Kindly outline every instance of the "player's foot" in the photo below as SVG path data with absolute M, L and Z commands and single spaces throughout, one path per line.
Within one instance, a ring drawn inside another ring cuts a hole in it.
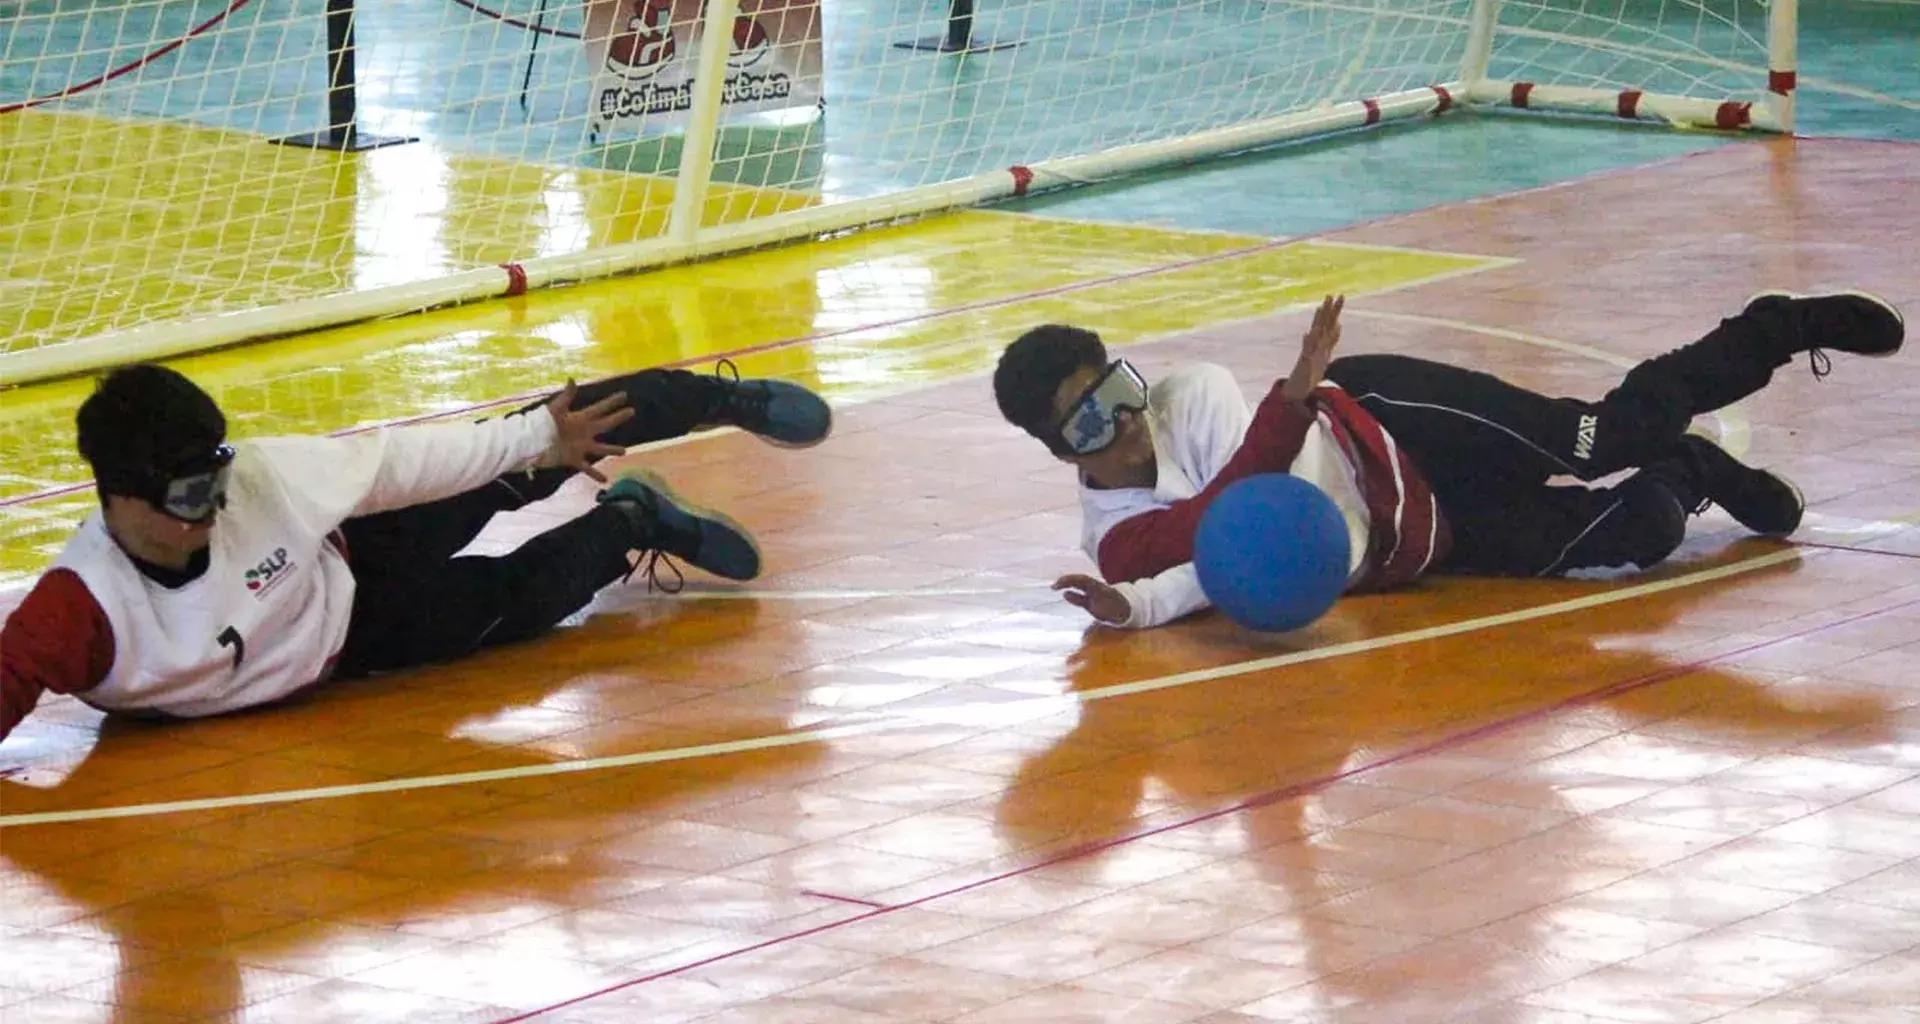
M 697 507 L 680 498 L 658 474 L 642 469 L 624 470 L 598 496 L 597 501 L 622 508 L 635 522 L 639 537 L 637 545 L 684 561 L 714 575 L 735 580 L 750 580 L 760 573 L 762 556 L 747 529 L 723 514 Z
M 1761 535 L 1783 537 L 1797 530 L 1804 513 L 1805 499 L 1789 480 L 1769 471 L 1746 465 L 1707 438 L 1690 434 L 1682 439 L 1683 450 L 1698 471 L 1698 478 L 1707 500 L 1719 506 L 1749 530 Z
M 740 379 L 737 369 L 729 360 L 721 360 L 716 373 L 707 379 L 713 389 L 713 404 L 707 420 L 736 426 L 782 446 L 803 447 L 819 443 L 831 432 L 831 409 L 825 401 L 808 389 L 785 381 L 766 379 Z
M 1810 352 L 1816 376 L 1825 376 L 1828 368 L 1823 349 L 1832 349 L 1872 357 L 1887 357 L 1899 351 L 1904 341 L 1904 318 L 1897 308 L 1885 300 L 1865 292 L 1849 291 L 1812 294 L 1772 291 L 1753 296 L 1745 308 L 1749 314 L 1781 315 L 1792 334 L 1792 352 Z

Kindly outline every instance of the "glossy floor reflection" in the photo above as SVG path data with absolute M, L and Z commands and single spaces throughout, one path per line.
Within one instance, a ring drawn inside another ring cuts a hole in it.
M 1791 366 L 1747 406 L 1706 425 L 1798 479 L 1814 506 L 1795 546 L 1746 540 L 1717 512 L 1701 519 L 1677 563 L 1645 578 L 1548 582 L 1436 581 L 1405 593 L 1351 600 L 1306 632 L 1260 639 L 1210 617 L 1144 635 L 1092 630 L 1043 585 L 1079 562 L 1073 488 L 1045 452 L 997 420 L 975 353 L 842 405 L 832 443 L 793 453 L 728 433 L 634 455 L 760 531 L 770 572 L 749 591 L 698 580 L 676 599 L 620 589 L 577 629 L 458 665 L 330 691 L 300 707 L 167 729 L 107 723 L 70 700 L 48 704 L 0 749 L 0 1020 L 17 1021 L 1061 1022 L 1892 1023 L 1920 1014 L 1920 837 L 1920 526 L 1914 360 L 1836 361 L 1824 383 Z M 1916 305 L 1912 152 L 1895 146 L 1808 144 L 1730 147 L 1680 164 L 1386 222 L 1334 240 L 1517 260 L 1354 302 L 1350 351 L 1406 351 L 1488 367 L 1540 388 L 1597 393 L 1631 360 L 1694 336 L 1761 286 L 1860 285 Z M 1302 314 L 1254 318 L 1234 306 L 1129 350 L 1150 376 L 1191 358 L 1229 364 L 1251 388 L 1290 355 Z M 951 336 L 986 354 L 1016 324 L 1060 314 L 1122 326 L 1171 301 L 1126 304 L 1116 283 L 1063 310 L 1024 298 Z M 499 527 L 501 545 L 586 497 L 572 489 Z M 205 798 L 213 806 L 105 818 L 98 809 Z M 22 825 L 18 816 L 62 810 L 87 819 Z

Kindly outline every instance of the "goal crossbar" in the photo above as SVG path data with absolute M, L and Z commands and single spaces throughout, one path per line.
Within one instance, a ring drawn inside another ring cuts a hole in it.
M 1673 53 L 1645 43 L 1503 22 L 1503 12 L 1544 10 L 1544 0 L 1471 0 L 1470 12 L 1455 21 L 1462 40 L 1455 78 L 1372 97 L 1354 97 L 1222 127 L 1033 161 L 844 201 L 820 203 L 731 223 L 703 224 L 700 217 L 714 188 L 731 187 L 713 180 L 729 52 L 727 33 L 702 34 L 666 230 L 656 237 L 466 269 L 425 280 L 305 297 L 228 312 L 146 322 L 56 344 L 0 352 L 0 387 L 79 374 L 107 365 L 166 358 L 336 325 L 524 293 L 527 289 L 649 269 L 1139 172 L 1397 120 L 1436 115 L 1463 104 L 1591 114 L 1722 130 L 1792 131 L 1795 76 L 1796 0 L 1776 0 L 1767 6 L 1765 69 L 1705 53 L 1688 58 L 1739 76 L 1751 71 L 1763 84 L 1749 98 L 1681 95 L 1623 85 L 1594 85 L 1493 76 L 1504 38 L 1542 47 L 1572 45 L 1619 60 L 1667 60 Z M 741 0 L 708 0 L 709 24 L 735 24 Z M 963 60 L 961 56 L 927 55 L 920 60 Z M 328 0 L 335 19 L 344 0 Z

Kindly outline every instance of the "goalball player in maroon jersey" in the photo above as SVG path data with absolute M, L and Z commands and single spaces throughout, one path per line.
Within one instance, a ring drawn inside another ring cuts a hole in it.
M 1326 491 L 1347 522 L 1351 543 L 1349 592 L 1400 586 L 1428 572 L 1533 577 L 1589 568 L 1655 565 L 1681 544 L 1689 517 L 1715 503 L 1755 533 L 1782 537 L 1798 529 L 1805 499 L 1784 477 L 1743 464 L 1710 440 L 1686 432 L 1690 421 L 1761 390 L 1778 368 L 1805 352 L 1818 378 L 1830 369 L 1824 348 L 1871 356 L 1892 356 L 1904 342 L 1903 317 L 1885 300 L 1852 291 L 1810 296 L 1769 291 L 1693 343 L 1640 363 L 1600 402 L 1547 397 L 1481 372 L 1402 355 L 1333 356 L 1343 299 L 1330 298 L 1319 308 L 1295 366 L 1251 412 L 1229 371 L 1205 364 L 1182 367 L 1151 386 L 1124 360 L 1112 360 L 1094 332 L 1062 325 L 1035 327 L 1007 346 L 993 384 L 1001 413 L 1076 470 L 1081 486 L 1084 547 L 1104 578 L 1072 573 L 1055 582 L 1068 600 L 1107 624 L 1141 629 L 1169 622 L 1208 605 L 1191 562 L 1194 532 L 1211 499 L 1236 480 L 1262 473 L 1293 473 Z M 1627 469 L 1635 473 L 1611 487 L 1550 483 L 1555 476 L 1594 482 Z

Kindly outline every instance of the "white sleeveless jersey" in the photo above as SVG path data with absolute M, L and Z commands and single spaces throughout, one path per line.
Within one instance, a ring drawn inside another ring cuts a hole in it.
M 238 443 L 229 478 L 227 506 L 214 523 L 206 572 L 182 587 L 170 589 L 144 576 L 108 533 L 100 511 L 89 517 L 53 564 L 78 575 L 113 627 L 114 660 L 106 679 L 78 697 L 107 711 L 153 710 L 180 717 L 200 717 L 271 702 L 326 677 L 345 640 L 356 585 L 345 556 L 330 537 L 344 519 L 431 501 L 463 492 L 531 462 L 547 449 L 555 436 L 551 416 L 540 412 L 484 422 L 401 428 L 348 438 L 282 438 Z

